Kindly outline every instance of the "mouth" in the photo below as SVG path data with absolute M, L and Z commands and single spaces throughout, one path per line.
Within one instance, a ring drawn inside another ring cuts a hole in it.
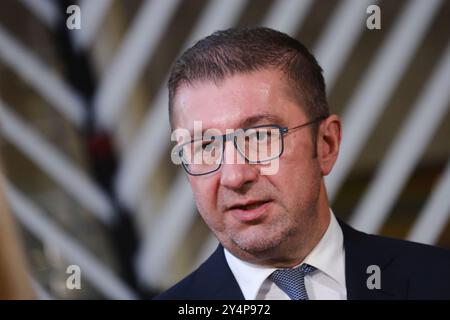
M 263 201 L 250 201 L 246 203 L 238 204 L 232 206 L 227 210 L 232 216 L 241 222 L 253 222 L 259 220 L 269 208 L 272 204 L 272 200 L 265 200 Z

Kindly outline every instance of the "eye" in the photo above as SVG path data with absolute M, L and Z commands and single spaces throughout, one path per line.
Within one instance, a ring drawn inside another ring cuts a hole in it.
M 267 136 L 271 133 L 269 133 L 265 130 L 260 130 L 256 132 L 256 139 L 259 141 L 264 141 L 269 137 Z
M 212 146 L 212 142 L 210 141 L 208 142 L 204 142 L 202 145 L 202 149 L 206 151 L 209 151 L 210 150 Z
M 212 148 L 214 148 L 215 137 L 213 137 L 209 140 L 203 140 L 201 148 L 203 149 L 201 150 L 207 151 L 211 151 Z

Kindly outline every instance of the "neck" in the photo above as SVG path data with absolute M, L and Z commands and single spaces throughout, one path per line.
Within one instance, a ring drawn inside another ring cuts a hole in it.
M 273 259 L 265 264 L 278 268 L 291 268 L 301 264 L 308 255 L 318 244 L 324 235 L 330 223 L 330 209 L 327 201 L 324 201 L 319 196 L 319 199 L 317 207 L 313 217 L 308 224 L 304 226 L 298 240 L 297 245 L 293 245 L 292 242 L 286 243 L 286 247 L 285 249 L 287 253 L 282 259 Z M 324 186 L 322 186 L 321 195 L 323 194 L 326 200 L 326 193 L 324 191 Z M 296 247 L 296 251 L 292 249 Z

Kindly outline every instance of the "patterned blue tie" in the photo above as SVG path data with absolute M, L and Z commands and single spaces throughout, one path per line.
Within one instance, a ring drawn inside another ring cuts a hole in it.
M 308 300 L 308 295 L 305 287 L 304 280 L 305 275 L 316 270 L 316 268 L 307 264 L 303 264 L 297 268 L 291 269 L 279 269 L 273 272 L 269 277 L 277 286 L 281 289 L 293 300 Z

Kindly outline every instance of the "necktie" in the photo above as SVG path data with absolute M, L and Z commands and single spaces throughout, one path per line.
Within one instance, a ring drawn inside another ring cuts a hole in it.
M 269 277 L 277 286 L 281 289 L 293 300 L 308 300 L 308 297 L 304 282 L 304 278 L 308 273 L 313 272 L 316 268 L 307 264 L 303 264 L 297 268 L 291 269 L 279 269 L 273 272 Z

